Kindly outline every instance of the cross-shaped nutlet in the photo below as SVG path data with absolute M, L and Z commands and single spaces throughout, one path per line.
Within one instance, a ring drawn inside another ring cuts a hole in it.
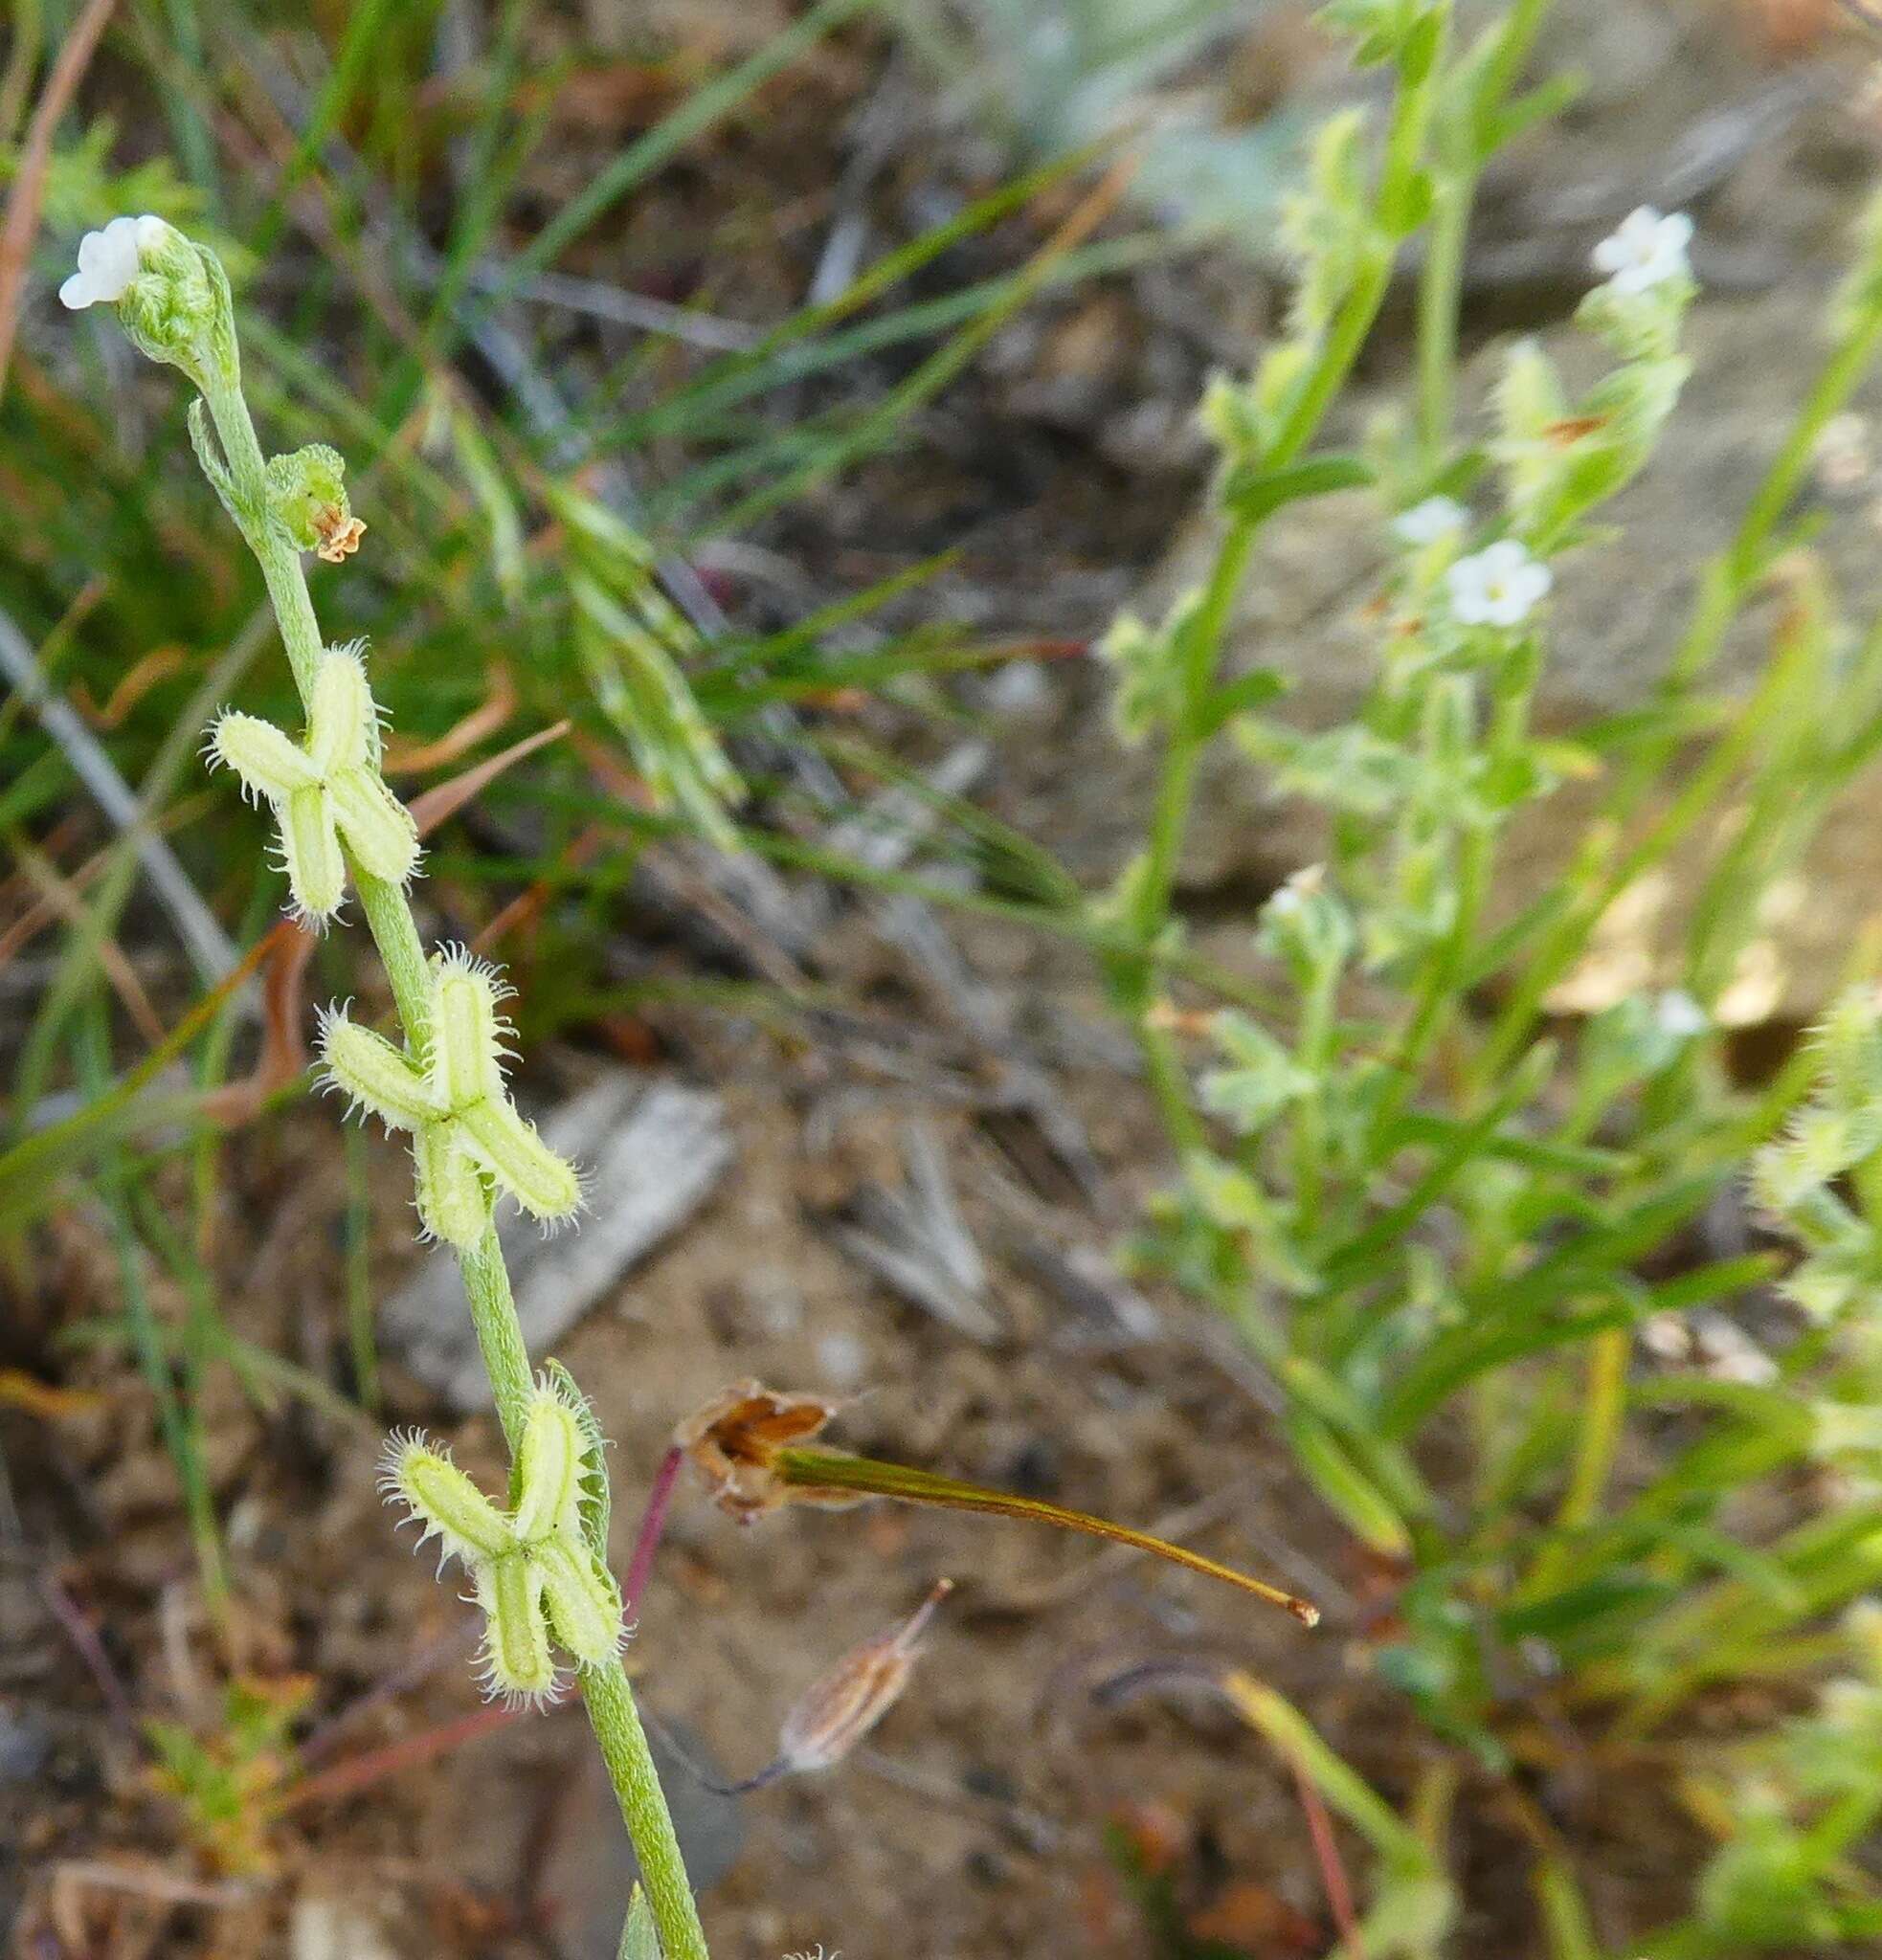
M 415 1058 L 334 1008 L 323 1017 L 319 1045 L 327 1082 L 413 1139 L 417 1205 L 425 1231 L 464 1250 L 477 1246 L 490 1221 L 497 1195 L 507 1192 L 527 1213 L 546 1223 L 569 1217 L 580 1206 L 580 1185 L 573 1168 L 551 1149 L 510 1102 L 502 1073 L 510 1029 L 499 1007 L 507 994 L 491 969 L 459 949 L 433 954 L 422 1049 Z
M 622 1637 L 621 1602 L 616 1583 L 585 1535 L 581 1514 L 583 1483 L 590 1471 L 580 1414 L 557 1390 L 544 1382 L 532 1391 L 517 1461 L 515 1507 L 506 1513 L 492 1503 L 444 1452 L 416 1432 L 392 1437 L 379 1481 L 387 1499 L 403 1503 L 422 1528 L 419 1544 L 438 1537 L 442 1563 L 455 1556 L 469 1573 L 486 1620 L 482 1658 L 485 1689 L 512 1703 L 551 1699 L 559 1686 L 550 1637 L 579 1662 L 601 1665 L 616 1654 Z
M 250 799 L 269 802 L 279 821 L 281 855 L 295 907 L 303 917 L 320 922 L 335 911 L 343 900 L 347 873 L 342 840 L 364 871 L 390 882 L 402 883 L 414 870 L 420 853 L 415 824 L 380 777 L 379 721 L 357 643 L 325 651 L 317 670 L 305 740 L 298 745 L 266 720 L 230 710 L 218 718 L 209 745 L 212 761 L 234 768 Z

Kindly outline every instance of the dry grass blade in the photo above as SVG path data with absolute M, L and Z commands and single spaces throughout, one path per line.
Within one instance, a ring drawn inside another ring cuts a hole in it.
M 434 741 L 418 745 L 388 741 L 382 766 L 389 773 L 419 772 L 455 762 L 469 749 L 495 735 L 506 724 L 518 702 L 515 685 L 506 664 L 494 662 L 487 698 Z
M 347 1759 L 315 1775 L 304 1777 L 282 1793 L 275 1804 L 276 1815 L 283 1815 L 310 1804 L 351 1796 L 402 1771 L 435 1761 L 472 1741 L 519 1719 L 521 1710 L 494 1704 L 420 1733 Z
M 47 682 L 30 642 L 9 615 L 0 611 L 0 669 L 27 702 L 107 817 L 126 835 L 155 892 L 168 913 L 202 982 L 213 986 L 230 973 L 236 962 L 235 949 L 163 837 L 153 829 L 140 800 L 70 702 Z
M 4 220 L 0 222 L 0 396 L 4 396 L 33 240 L 37 228 L 51 158 L 53 135 L 91 60 L 114 8 L 115 0 L 90 0 L 59 50 L 28 128 Z
M 233 1127 L 254 1120 L 270 1098 L 295 1082 L 306 1068 L 308 1056 L 304 1033 L 303 984 L 306 969 L 319 942 L 316 934 L 293 919 L 282 919 L 263 941 L 267 950 L 263 994 L 262 1044 L 251 1075 L 208 1093 L 203 1099 L 202 1113 L 208 1121 Z
M 409 810 L 421 836 L 430 833 L 456 813 L 507 768 L 568 733 L 571 724 L 566 719 L 533 734 L 444 783 L 437 785 L 410 802 Z
M 128 956 L 108 934 L 101 937 L 96 948 L 98 963 L 141 1034 L 154 1045 L 164 1040 L 164 1025 Z M 83 902 L 56 866 L 21 839 L 15 839 L 14 848 L 22 867 L 44 902 L 77 932 L 83 932 L 89 921 Z

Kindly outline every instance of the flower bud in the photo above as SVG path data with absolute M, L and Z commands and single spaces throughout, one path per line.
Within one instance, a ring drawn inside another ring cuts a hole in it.
M 379 1035 L 353 1023 L 343 1009 L 331 1009 L 321 1016 L 318 1050 L 325 1072 L 325 1084 L 339 1089 L 352 1105 L 371 1111 L 392 1128 L 414 1131 L 439 1115 L 424 1077 L 410 1058 Z
M 1324 866 L 1314 865 L 1294 874 L 1268 900 L 1260 913 L 1258 939 L 1266 949 L 1285 962 L 1302 987 L 1315 986 L 1345 964 L 1355 944 L 1355 928 L 1346 905 L 1328 886 Z
M 209 748 L 212 765 L 231 768 L 240 780 L 246 800 L 280 804 L 299 791 L 319 786 L 321 770 L 305 752 L 271 724 L 250 715 L 230 710 L 219 717 L 212 732 Z
M 552 1699 L 559 1685 L 542 1606 L 544 1580 L 540 1566 L 519 1549 L 475 1569 L 476 1597 L 485 1615 L 486 1631 L 482 1653 L 485 1692 L 513 1705 Z
M 322 788 L 317 786 L 297 791 L 278 807 L 280 859 L 297 913 L 311 923 L 325 923 L 343 903 L 346 885 L 346 867 L 336 829 Z
M 209 744 L 212 762 L 235 769 L 249 799 L 270 803 L 278 818 L 280 852 L 296 910 L 308 919 L 322 922 L 338 908 L 344 896 L 347 869 L 342 840 L 365 872 L 387 882 L 401 883 L 414 871 L 420 854 L 415 823 L 378 775 L 378 718 L 357 645 L 325 650 L 316 670 L 305 742 L 298 746 L 280 730 L 255 717 L 230 711 L 219 718 Z
M 466 1252 L 477 1246 L 491 1222 L 494 1196 L 478 1166 L 462 1147 L 450 1121 L 435 1121 L 414 1131 L 414 1140 L 415 1199 L 424 1233 Z
M 117 296 L 118 320 L 126 335 L 148 358 L 178 367 L 202 388 L 214 370 L 230 368 L 234 361 L 233 311 L 225 273 L 213 254 L 198 246 L 160 218 L 136 219 L 135 247 L 140 268 Z
M 513 1522 L 517 1537 L 529 1544 L 557 1532 L 578 1540 L 581 1534 L 580 1504 L 585 1465 L 585 1442 L 578 1414 L 553 1388 L 539 1383 L 530 1397 L 518 1456 L 518 1494 Z
M 616 1658 L 623 1637 L 621 1599 L 613 1577 L 597 1561 L 578 1535 L 556 1535 L 529 1548 L 528 1559 L 540 1576 L 543 1602 L 556 1639 L 577 1660 L 588 1665 L 601 1665 Z
M 516 1539 L 510 1524 L 444 1452 L 432 1446 L 419 1432 L 394 1435 L 387 1444 L 380 1479 L 381 1491 L 388 1501 L 403 1503 L 413 1520 L 423 1525 L 419 1545 L 436 1536 L 441 1544 L 441 1560 L 456 1557 L 469 1569 L 514 1550 Z
M 506 1099 L 488 1096 L 460 1112 L 458 1122 L 466 1152 L 503 1186 L 526 1213 L 547 1224 L 571 1218 L 581 1205 L 581 1185 L 574 1168 L 544 1141 L 535 1126 L 523 1118 Z
M 500 1012 L 500 1000 L 507 995 L 491 968 L 462 952 L 434 955 L 433 993 L 429 1028 L 431 1080 L 437 1102 L 445 1110 L 459 1111 L 484 1099 L 505 1095 L 502 1070 L 509 1028 Z

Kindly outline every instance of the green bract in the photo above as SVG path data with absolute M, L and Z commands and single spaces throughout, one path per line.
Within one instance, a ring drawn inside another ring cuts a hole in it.
M 424 1057 L 417 1059 L 336 1009 L 323 1019 L 319 1047 L 327 1080 L 356 1104 L 413 1136 L 418 1210 L 427 1232 L 465 1250 L 477 1246 L 488 1226 L 497 1195 L 507 1192 L 529 1214 L 547 1223 L 571 1217 L 581 1202 L 579 1181 L 573 1169 L 546 1144 L 509 1101 L 503 1075 L 509 1029 L 499 1009 L 505 991 L 492 969 L 460 951 L 435 954 L 431 963 Z
M 299 746 L 270 723 L 232 710 L 218 718 L 209 745 L 213 762 L 234 768 L 251 798 L 268 801 L 278 817 L 281 856 L 296 911 L 309 920 L 325 921 L 341 904 L 347 877 L 342 843 L 365 871 L 390 883 L 402 883 L 414 873 L 420 854 L 415 823 L 379 776 L 379 722 L 358 645 L 327 650 L 317 670 L 306 737 Z
M 558 1687 L 550 1637 L 578 1662 L 596 1666 L 614 1658 L 622 1638 L 621 1600 L 615 1581 L 585 1538 L 578 1508 L 585 1450 L 580 1415 L 558 1389 L 543 1381 L 530 1393 L 517 1465 L 517 1501 L 507 1515 L 492 1504 L 440 1449 L 416 1433 L 394 1437 L 387 1448 L 381 1489 L 423 1526 L 419 1543 L 437 1537 L 443 1560 L 457 1559 L 470 1574 L 485 1621 L 482 1668 L 489 1692 L 513 1701 L 545 1700 Z

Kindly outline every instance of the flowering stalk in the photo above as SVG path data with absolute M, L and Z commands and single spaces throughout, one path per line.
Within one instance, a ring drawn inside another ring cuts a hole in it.
M 1136 1027 L 1154 1091 L 1174 1142 L 1189 1150 L 1203 1141 L 1175 1045 L 1153 1013 L 1160 966 L 1172 944 L 1172 904 L 1201 760 L 1223 718 L 1213 712 L 1221 653 L 1232 611 L 1264 521 L 1285 502 L 1353 479 L 1298 464 L 1350 372 L 1387 293 L 1397 243 L 1415 227 L 1430 183 L 1421 159 L 1440 80 L 1439 56 L 1448 27 L 1448 0 L 1438 0 L 1390 33 L 1379 49 L 1398 68 L 1399 85 L 1378 184 L 1369 196 L 1362 183 L 1357 118 L 1333 118 L 1315 146 L 1309 188 L 1296 198 L 1286 229 L 1305 267 L 1288 337 L 1245 386 L 1219 379 L 1204 403 L 1203 420 L 1224 457 L 1218 494 L 1226 521 L 1214 564 L 1201 589 L 1181 598 L 1158 634 L 1126 619 L 1106 646 L 1131 687 L 1131 670 L 1164 670 L 1154 721 L 1162 724 L 1164 752 L 1144 851 L 1129 869 L 1114 901 L 1142 953 L 1114 967 L 1113 982 Z M 1358 0 L 1368 27 L 1378 10 Z
M 230 713 L 216 724 L 210 754 L 274 813 L 295 910 L 317 923 L 335 915 L 349 879 L 387 972 L 404 1041 L 394 1045 L 334 1011 L 323 1019 L 322 1053 L 328 1082 L 413 1140 L 418 1209 L 426 1230 L 456 1249 L 501 1422 L 514 1460 L 510 1509 L 504 1511 L 422 1438 L 395 1439 L 385 1469 L 386 1487 L 469 1573 L 486 1622 L 484 1667 L 494 1692 L 533 1700 L 554 1691 L 556 1646 L 569 1655 L 637 1854 L 665 1960 L 706 1960 L 706 1948 L 672 1824 L 618 1654 L 622 1634 L 621 1599 L 605 1566 L 606 1479 L 592 1415 L 565 1377 L 538 1384 L 530 1369 L 492 1214 L 503 1194 L 544 1220 L 569 1217 L 580 1201 L 576 1176 L 512 1107 L 504 1081 L 507 1032 L 497 975 L 457 951 L 426 954 L 405 888 L 418 859 L 415 827 L 381 778 L 379 720 L 359 649 L 325 646 L 306 585 L 303 551 L 336 563 L 356 548 L 364 527 L 347 506 L 342 458 L 323 444 L 265 461 L 242 390 L 232 298 L 219 259 L 158 218 L 120 218 L 80 245 L 78 271 L 60 290 L 68 308 L 111 304 L 128 338 L 148 357 L 179 368 L 200 393 L 189 412 L 191 440 L 206 474 L 260 566 L 308 725 L 300 743 L 257 718 Z
M 1834 416 L 1844 411 L 1882 352 L 1882 194 L 1871 194 L 1859 219 L 1855 258 L 1829 313 L 1831 345 L 1776 457 L 1757 485 L 1730 540 L 1700 572 L 1690 617 L 1660 689 L 1660 704 L 1671 708 L 1702 678 L 1724 645 L 1728 633 L 1790 540 L 1779 527 L 1795 500 L 1820 438 Z M 1543 940 L 1509 995 L 1476 1064 L 1477 1086 L 1495 1080 L 1533 1035 L 1547 995 L 1584 953 L 1600 924 L 1621 896 L 1663 864 L 1705 806 L 1695 797 L 1676 801 L 1633 849 L 1598 865 Z M 1646 808 L 1682 739 L 1679 718 L 1669 713 L 1664 729 L 1639 745 L 1602 810 L 1603 822 L 1619 837 Z

